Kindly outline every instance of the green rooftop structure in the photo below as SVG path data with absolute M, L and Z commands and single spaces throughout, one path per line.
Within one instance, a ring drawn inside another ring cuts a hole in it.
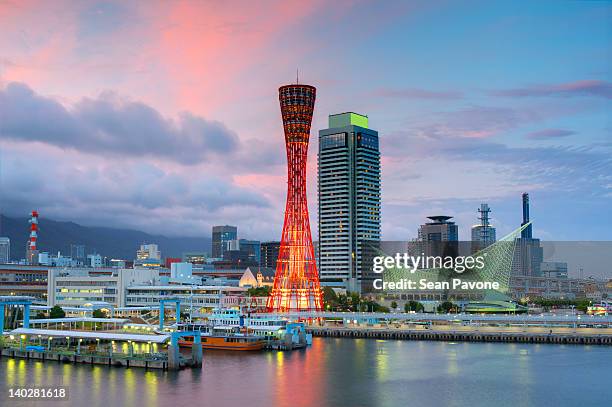
M 352 112 L 346 112 L 344 113 L 329 115 L 329 128 L 338 128 L 348 126 L 358 126 L 367 129 L 368 127 L 368 116 L 359 114 Z

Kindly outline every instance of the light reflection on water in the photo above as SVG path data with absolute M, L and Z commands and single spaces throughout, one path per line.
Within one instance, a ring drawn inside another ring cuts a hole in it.
M 407 405 L 494 406 L 541 406 L 606 405 L 612 397 L 609 382 L 612 348 L 589 346 L 429 342 L 356 339 L 331 339 L 315 338 L 313 346 L 305 351 L 252 353 L 205 351 L 203 371 L 187 369 L 179 372 L 68 364 L 1 358 L 0 363 L 0 405 L 4 405 L 7 387 L 63 385 L 70 388 L 70 404 L 87 407 L 124 405 L 137 406 L 223 405 L 258 406 L 402 406 Z M 11 400 L 9 406 L 32 406 L 31 402 L 15 402 Z

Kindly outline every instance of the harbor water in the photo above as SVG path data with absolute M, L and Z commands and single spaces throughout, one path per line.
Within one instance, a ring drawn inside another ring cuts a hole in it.
M 612 402 L 612 388 L 610 384 L 612 369 L 612 347 L 599 346 L 497 343 L 467 343 L 331 338 L 315 338 L 312 346 L 304 350 L 289 352 L 245 352 L 205 351 L 203 369 L 187 369 L 177 372 L 33 361 L 5 358 L 0 359 L 0 406 L 60 405 L 99 406 L 251 406 L 488 406 L 607 406 Z M 9 387 L 64 386 L 68 388 L 69 401 L 35 402 L 7 398 Z

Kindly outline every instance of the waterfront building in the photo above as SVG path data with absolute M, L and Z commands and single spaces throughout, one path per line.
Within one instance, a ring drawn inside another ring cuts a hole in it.
M 73 307 L 83 307 L 93 303 L 106 303 L 115 308 L 126 306 L 125 296 L 126 290 L 129 286 L 147 283 L 151 284 L 160 283 L 158 270 L 146 269 L 122 269 L 110 268 L 93 270 L 89 268 L 76 268 L 68 269 L 63 268 L 59 269 L 49 269 L 48 274 L 47 295 L 49 307 L 55 305 Z
M 483 249 L 496 242 L 496 230 L 490 223 L 489 218 L 489 214 L 491 211 L 487 203 L 483 203 L 478 210 L 480 223 L 471 227 L 471 235 L 472 253 Z
M 280 241 L 271 241 L 267 242 L 262 242 L 260 246 L 260 266 L 267 268 L 271 268 L 275 269 L 278 257 L 280 246 Z
M 207 259 L 207 253 L 205 252 L 188 252 L 183 254 L 183 261 L 195 264 L 201 265 L 206 263 Z
M 193 263 L 183 262 L 173 262 L 170 266 L 170 277 L 174 279 L 188 279 L 192 277 L 193 267 Z
M 49 268 L 45 266 L 22 265 L 16 264 L 0 264 L 0 296 L 25 296 L 34 297 L 37 304 L 46 304 L 47 300 L 47 277 Z
M 521 276 L 515 275 L 510 278 L 510 293 L 511 297 L 518 300 L 526 298 L 568 299 L 583 298 L 586 296 L 586 286 L 590 280 L 569 278 L 563 277 L 559 278 L 551 277 L 527 276 Z M 605 282 L 600 282 L 601 285 L 605 286 Z
M 10 254 L 10 238 L 8 237 L 0 237 L 0 264 L 2 264 L 9 263 L 11 259 Z
M 275 268 L 257 267 L 248 267 L 242 276 L 239 281 L 239 286 L 248 288 L 255 287 L 273 286 L 275 272 Z
M 144 244 L 140 246 L 140 250 L 137 250 L 137 254 L 136 259 L 139 260 L 157 260 L 161 261 L 161 252 L 160 252 L 157 244 Z
M 427 217 L 432 221 L 419 226 L 418 234 L 418 240 L 424 242 L 451 242 L 458 241 L 458 227 L 452 220 L 451 222 L 452 216 L 431 216 Z
M 206 285 L 132 285 L 126 288 L 126 298 L 125 302 L 127 307 L 142 307 L 159 305 L 160 300 L 169 298 L 181 300 L 181 306 L 184 310 L 192 308 L 196 311 L 204 312 L 214 308 L 238 306 L 241 302 L 240 298 L 244 296 L 247 288 L 228 286 Z
M 369 128 L 368 117 L 357 113 L 349 112 L 329 116 L 328 129 L 319 130 L 318 172 L 318 228 L 319 232 L 318 255 L 318 265 L 322 284 L 352 291 L 360 291 L 362 250 L 364 242 L 380 240 L 381 230 L 381 174 L 378 132 Z
M 224 253 L 227 249 L 228 242 L 237 239 L 237 227 L 235 226 L 223 225 L 225 226 L 212 226 L 212 258 L 224 258 Z
M 568 264 L 565 262 L 542 262 L 540 265 L 540 269 L 542 276 L 546 277 L 559 278 L 568 278 Z

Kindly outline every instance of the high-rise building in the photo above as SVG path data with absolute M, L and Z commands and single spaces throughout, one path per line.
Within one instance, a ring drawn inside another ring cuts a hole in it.
M 512 274 L 516 276 L 526 276 L 537 277 L 541 276 L 541 264 L 543 260 L 543 249 L 538 238 L 533 238 L 532 229 L 532 224 L 530 220 L 530 202 L 528 193 L 522 193 L 522 219 L 521 226 L 524 227 L 521 233 L 521 237 L 516 240 L 516 244 L 512 267 Z
M 532 239 L 532 226 L 530 221 L 529 208 L 529 197 L 528 193 L 522 193 L 522 212 L 523 218 L 521 226 L 527 225 L 525 229 L 521 233 L 521 238 Z
M 237 227 L 235 226 L 223 225 L 225 226 L 213 226 L 212 231 L 212 258 L 223 258 L 223 254 L 228 248 L 228 242 L 237 239 Z
M 260 259 L 260 241 L 241 239 L 237 239 L 228 241 L 224 250 L 223 255 L 224 265 L 228 266 L 232 264 L 237 268 L 248 266 L 258 266 Z
M 9 263 L 10 261 L 10 239 L 7 237 L 0 237 L 0 264 Z
M 491 211 L 488 204 L 484 203 L 478 208 L 480 224 L 472 226 L 471 234 L 472 253 L 483 249 L 496 242 L 496 230 L 490 223 L 489 214 Z
M 276 267 L 280 246 L 280 242 L 276 241 L 277 242 L 262 242 L 260 246 L 260 266 L 268 268 L 276 269 Z
M 288 171 L 287 196 L 284 222 L 273 288 L 268 298 L 267 307 L 268 311 L 317 311 L 323 308 L 323 300 L 316 265 L 310 227 L 306 191 L 306 168 L 309 137 L 316 96 L 316 87 L 296 83 L 279 87 L 279 99 L 285 137 L 285 147 L 287 155 Z
M 565 262 L 540 262 L 540 269 L 542 276 L 552 278 L 568 278 L 568 264 Z
M 325 285 L 359 291 L 359 284 L 361 277 L 362 245 L 368 241 L 379 241 L 381 232 L 381 174 L 378 132 L 369 128 L 368 117 L 357 113 L 348 112 L 329 116 L 329 128 L 319 131 L 318 173 L 318 225 L 319 233 L 318 260 L 321 282 Z
M 451 222 L 452 216 L 440 216 L 430 216 L 428 217 L 431 221 L 420 226 L 418 232 L 418 240 L 425 242 L 437 242 L 435 241 L 447 242 L 458 241 L 458 227 L 452 220 Z
M 137 260 L 161 260 L 161 254 L 158 248 L 158 244 L 142 244 L 137 252 Z
M 86 257 L 85 252 L 85 246 L 81 244 L 71 244 L 70 247 L 71 254 L 70 257 L 75 260 L 82 266 Z
M 261 250 L 260 248 L 261 242 L 256 240 L 239 239 L 239 250 L 248 252 L 250 258 L 251 258 L 259 264 L 261 260 Z

